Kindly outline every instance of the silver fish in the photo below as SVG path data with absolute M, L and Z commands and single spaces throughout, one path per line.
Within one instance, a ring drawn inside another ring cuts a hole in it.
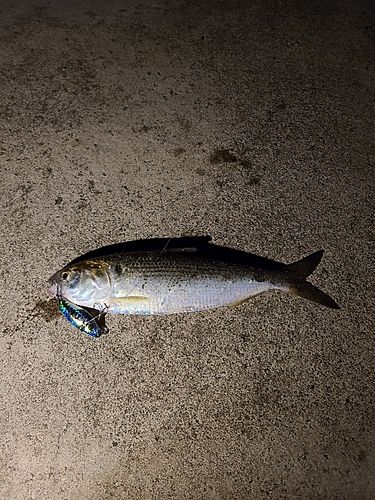
M 59 293 L 67 302 L 109 313 L 130 314 L 166 314 L 198 311 L 230 305 L 237 305 L 250 298 L 272 289 L 276 289 L 303 297 L 319 304 L 335 309 L 340 309 L 333 299 L 305 280 L 315 269 L 322 257 L 324 251 L 319 251 L 294 263 L 287 265 L 280 270 L 269 270 L 199 257 L 192 252 L 158 251 L 140 251 L 114 254 L 82 261 L 66 266 L 51 277 L 49 293 L 55 296 Z

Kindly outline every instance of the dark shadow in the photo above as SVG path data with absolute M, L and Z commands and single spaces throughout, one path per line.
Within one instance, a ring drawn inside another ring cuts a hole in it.
M 117 253 L 127 252 L 156 251 L 174 252 L 181 251 L 194 250 L 196 256 L 207 259 L 216 260 L 270 270 L 279 270 L 284 268 L 285 264 L 249 253 L 242 251 L 216 245 L 211 242 L 212 238 L 209 236 L 199 236 L 195 237 L 163 238 L 158 238 L 125 242 L 105 246 L 91 251 L 72 260 L 68 265 L 71 265 L 85 260 L 92 259 Z

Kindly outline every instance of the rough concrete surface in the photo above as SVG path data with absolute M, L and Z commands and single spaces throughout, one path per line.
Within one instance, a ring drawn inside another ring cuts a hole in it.
M 264 1 L 209 0 L 57 2 L 0 3 L 1 230 L 0 447 L 0 499 L 98 500 L 121 499 L 375 499 L 374 324 L 374 100 L 375 24 L 373 1 Z M 181 236 L 212 235 L 214 243 L 289 263 L 317 250 L 325 249 L 323 260 L 311 280 L 341 304 L 337 312 L 285 294 L 271 291 L 235 308 L 163 317 L 108 316 L 109 334 L 96 340 L 73 329 L 46 293 L 47 278 L 75 257 L 99 247 L 130 239 Z

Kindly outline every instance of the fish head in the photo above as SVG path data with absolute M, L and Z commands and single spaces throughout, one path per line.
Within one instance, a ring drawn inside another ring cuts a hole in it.
M 102 301 L 109 295 L 111 287 L 108 265 L 104 263 L 85 261 L 84 262 L 65 267 L 53 275 L 49 280 L 50 286 L 47 291 L 52 295 L 58 297 L 62 297 L 67 301 L 83 306 L 92 307 L 98 302 Z

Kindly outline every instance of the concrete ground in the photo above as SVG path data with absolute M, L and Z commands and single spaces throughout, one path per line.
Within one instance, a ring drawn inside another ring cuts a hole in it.
M 374 324 L 374 166 L 375 26 L 374 5 L 371 1 L 170 0 L 71 2 L 3 2 L 0 6 L 0 193 L 1 197 L 0 462 L 0 496 L 2 500 L 221 499 L 375 499 Z M 340 303 L 341 310 L 335 311 L 273 291 L 238 307 L 164 317 L 108 316 L 109 334 L 96 340 L 77 331 L 63 317 L 46 292 L 48 278 L 73 258 L 102 246 L 140 238 L 211 235 L 214 243 L 289 263 L 322 248 L 326 254 L 311 280 Z

